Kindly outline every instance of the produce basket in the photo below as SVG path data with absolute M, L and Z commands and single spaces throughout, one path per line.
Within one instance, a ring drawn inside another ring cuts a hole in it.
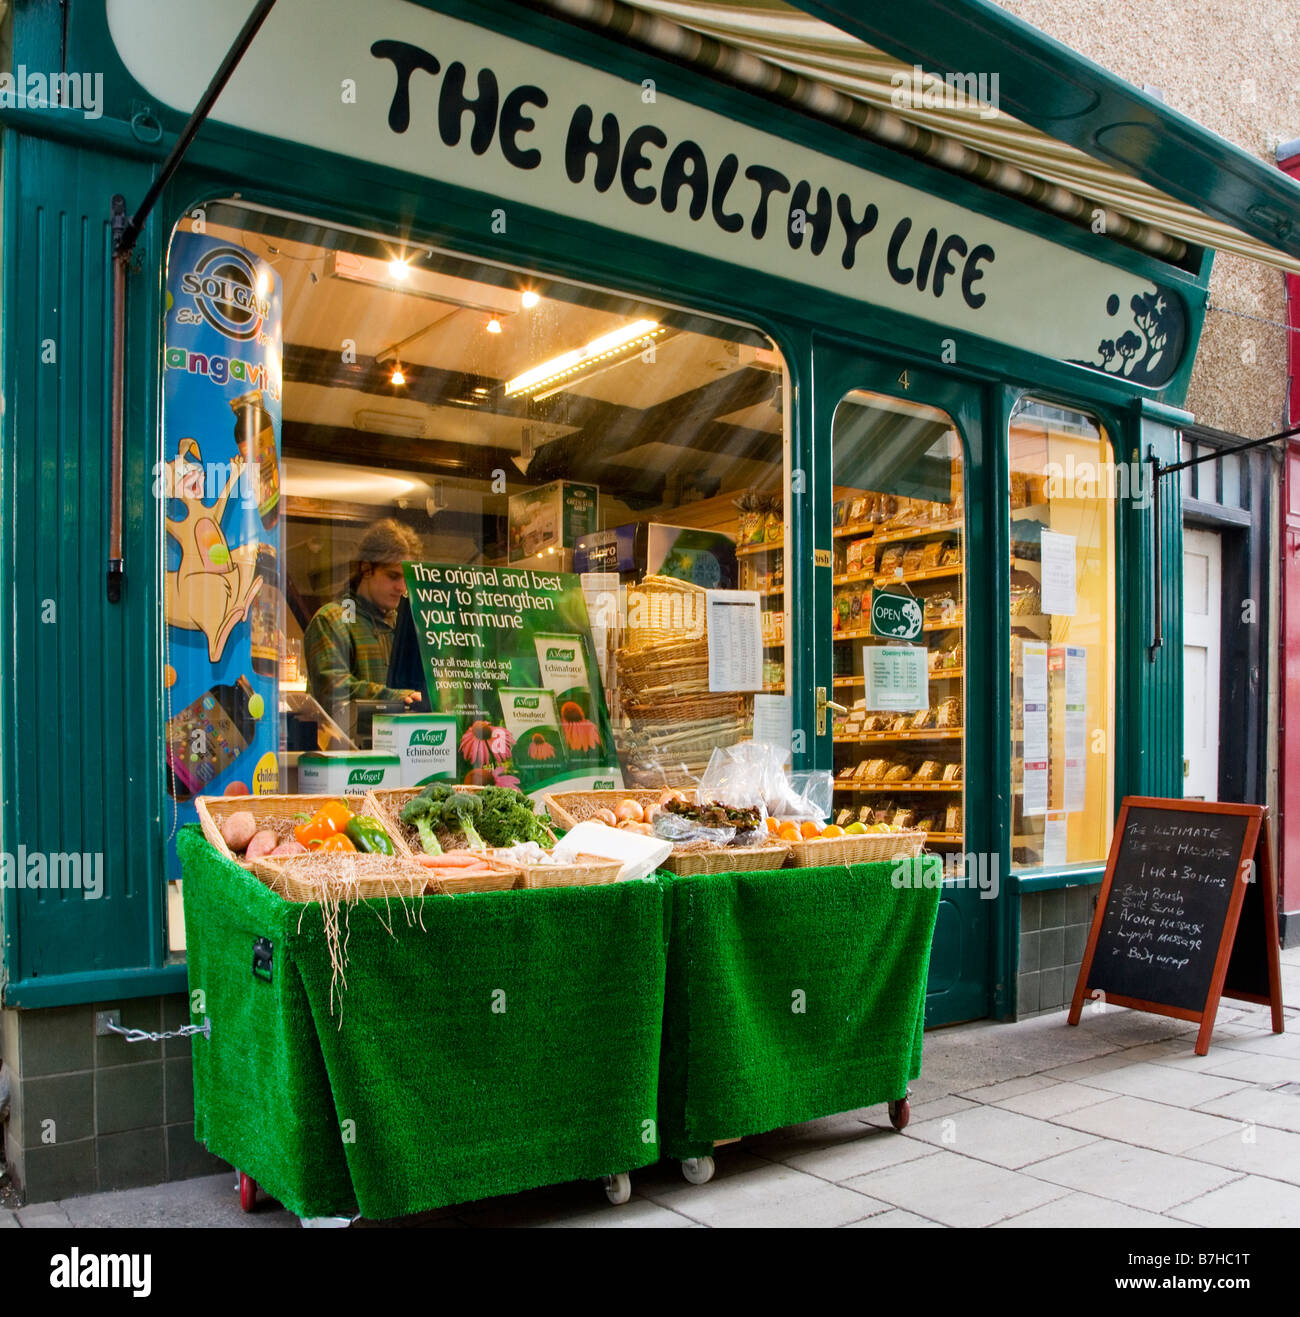
M 621 861 L 589 854 L 579 854 L 573 863 L 563 864 L 530 863 L 509 857 L 507 852 L 494 852 L 509 863 L 517 866 L 522 873 L 522 887 L 527 889 L 587 885 L 604 885 L 615 881 L 622 867 Z
M 784 842 L 773 842 L 758 846 L 740 847 L 723 846 L 702 850 L 673 851 L 659 867 L 679 876 L 731 872 L 742 872 L 779 869 L 784 866 L 791 844 Z
M 661 789 L 611 789 L 547 794 L 543 796 L 543 805 L 557 825 L 566 831 L 591 818 L 602 808 L 613 810 L 623 801 L 634 801 L 645 809 L 660 802 Z
M 426 868 L 417 860 L 411 861 L 430 877 L 430 890 L 444 895 L 456 895 L 473 892 L 506 891 L 523 885 L 521 866 L 514 862 L 508 862 L 486 852 L 483 857 L 485 863 L 494 871 L 490 874 L 459 875 L 453 870 L 444 871 Z
M 416 828 L 401 823 L 400 814 L 404 805 L 425 788 L 417 787 L 372 790 L 367 793 L 368 808 L 383 825 L 392 838 L 399 854 L 412 855 L 423 853 L 423 848 Z M 455 785 L 457 791 L 478 791 L 481 787 L 456 784 L 448 784 Z M 553 846 L 556 838 L 548 827 L 549 845 Z
M 325 901 L 337 902 L 378 898 L 406 899 L 421 896 L 428 890 L 440 891 L 442 886 L 436 877 L 407 857 L 337 852 L 271 858 L 265 857 L 252 862 L 251 867 L 255 876 L 289 901 L 302 904 Z
M 703 588 L 675 578 L 649 575 L 638 585 L 628 589 L 628 616 L 627 635 L 630 648 L 639 648 L 661 642 L 691 640 L 704 636 L 706 627 L 705 592 Z
M 787 843 L 790 855 L 789 865 L 793 867 L 816 867 L 828 865 L 856 864 L 919 856 L 927 834 L 920 831 L 909 830 L 889 833 L 870 833 L 831 838 L 814 838 Z
M 646 673 L 681 667 L 707 666 L 708 659 L 707 636 L 692 639 L 670 639 L 618 650 L 616 654 L 617 667 L 624 678 L 644 679 Z
M 732 693 L 690 695 L 679 698 L 668 698 L 645 701 L 624 696 L 624 709 L 636 722 L 638 732 L 649 735 L 675 728 L 687 728 L 707 720 L 720 719 L 740 719 L 743 713 L 742 697 Z
M 247 811 L 254 816 L 259 828 L 273 831 L 281 841 L 290 839 L 303 814 L 311 815 L 327 803 L 342 801 L 355 813 L 380 817 L 368 805 L 365 795 L 298 795 L 281 795 L 200 796 L 195 801 L 199 822 L 204 835 L 220 854 L 247 869 L 252 869 L 255 864 L 233 853 L 221 835 L 221 824 L 233 813 Z

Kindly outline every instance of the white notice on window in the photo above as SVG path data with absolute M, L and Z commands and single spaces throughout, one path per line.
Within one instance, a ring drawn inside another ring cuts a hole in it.
M 779 747 L 788 758 L 792 752 L 792 700 L 790 696 L 769 694 L 754 694 L 754 707 L 753 741 Z
M 1022 642 L 1021 683 L 1021 719 L 1023 778 L 1022 814 L 1026 816 L 1043 814 L 1047 810 L 1048 797 L 1049 726 L 1047 701 L 1048 687 L 1048 645 L 1044 642 L 1027 642 Z
M 1085 809 L 1086 793 L 1087 716 L 1086 707 L 1087 675 L 1086 666 L 1086 647 L 1066 646 L 1065 651 L 1064 677 L 1065 699 L 1064 733 L 1065 743 L 1065 760 L 1062 805 L 1067 812 Z
M 878 645 L 863 647 L 863 666 L 866 710 L 903 712 L 927 709 L 930 703 L 927 664 L 927 648 L 923 646 Z
M 1076 611 L 1076 540 L 1074 536 L 1043 530 L 1041 534 L 1041 607 L 1044 614 L 1074 616 Z
M 744 692 L 761 690 L 763 657 L 760 596 L 757 591 L 707 590 L 706 595 L 706 615 L 708 639 L 709 688 L 713 692 Z
M 1044 866 L 1060 866 L 1068 863 L 1068 816 L 1062 812 L 1055 812 L 1047 815 L 1044 826 L 1043 858 L 1042 862 Z

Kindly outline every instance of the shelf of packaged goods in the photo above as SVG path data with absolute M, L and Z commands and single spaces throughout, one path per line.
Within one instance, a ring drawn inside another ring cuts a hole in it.
M 859 583 L 870 584 L 875 580 L 874 573 L 866 572 L 857 572 L 859 573 L 843 574 L 832 577 L 832 584 L 836 586 Z
M 929 677 L 931 681 L 958 679 L 964 679 L 964 668 L 960 667 L 943 669 L 939 668 L 931 669 L 929 673 Z
M 965 787 L 962 782 L 886 783 L 876 782 L 859 784 L 851 781 L 835 781 L 834 790 L 864 793 L 894 794 L 901 793 L 961 793 Z
M 872 732 L 849 736 L 833 736 L 832 741 L 837 744 L 858 744 L 880 742 L 924 741 L 942 739 L 958 739 L 962 737 L 964 728 L 935 728 L 933 729 L 912 729 L 894 732 Z
M 735 553 L 737 557 L 747 556 L 769 552 L 782 550 L 784 546 L 783 541 L 771 541 L 760 544 L 748 544 L 736 546 Z
M 951 577 L 960 577 L 963 572 L 963 565 L 959 563 L 950 565 L 899 573 L 892 576 L 886 575 L 879 575 L 873 578 L 873 584 L 878 588 L 885 589 L 892 585 L 912 583 L 919 583 Z
M 960 517 L 943 522 L 921 523 L 915 526 L 880 532 L 875 530 L 872 524 L 837 527 L 833 529 L 833 538 L 857 536 L 866 536 L 873 545 L 899 542 L 941 534 L 948 534 L 962 529 L 964 523 Z
M 936 844 L 947 844 L 961 845 L 964 840 L 963 834 L 957 833 L 935 832 L 929 832 L 923 845 Z
M 762 598 L 767 598 L 784 595 L 784 587 L 777 587 L 775 588 L 758 590 L 756 593 Z
M 762 689 L 764 693 L 777 693 L 782 692 L 786 689 L 784 683 L 768 683 L 763 685 Z

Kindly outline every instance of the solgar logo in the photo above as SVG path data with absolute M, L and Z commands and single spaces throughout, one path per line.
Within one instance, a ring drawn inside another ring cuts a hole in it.
M 381 768 L 358 768 L 350 771 L 347 786 L 379 786 L 383 780 L 385 770 Z
M 531 697 L 517 697 L 514 702 L 516 710 L 537 710 L 540 706 L 540 697 L 533 696 Z
M 100 1288 L 129 1289 L 134 1297 L 148 1297 L 151 1293 L 151 1254 L 83 1254 L 74 1246 L 68 1254 L 58 1253 L 51 1257 L 50 1288 Z
M 440 729 L 427 729 L 415 731 L 411 736 L 408 743 L 409 747 L 439 747 L 445 744 L 447 733 L 446 728 Z
M 548 648 L 545 659 L 549 662 L 573 662 L 577 651 L 573 648 L 565 649 L 553 646 Z
M 182 274 L 180 283 L 182 292 L 194 298 L 197 314 L 184 308 L 176 314 L 180 323 L 197 323 L 198 317 L 226 337 L 242 341 L 256 340 L 269 313 L 269 303 L 264 294 L 264 283 L 247 255 L 237 248 L 222 246 L 214 249 L 201 257 L 193 270 Z

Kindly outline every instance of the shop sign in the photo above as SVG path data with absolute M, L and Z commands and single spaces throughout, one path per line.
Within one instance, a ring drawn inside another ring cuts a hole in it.
M 954 360 L 958 333 L 975 335 L 1151 386 L 1163 385 L 1177 369 L 1187 340 L 1183 300 L 1171 289 L 952 202 L 617 76 L 403 0 L 280 0 L 212 110 L 216 122 L 467 188 L 482 197 L 484 231 L 508 241 L 524 222 L 513 203 L 540 208 L 929 321 L 937 327 L 936 357 Z M 195 0 L 106 0 L 110 32 L 126 67 L 152 97 L 187 113 L 211 75 L 213 52 L 228 49 L 242 20 L 241 8 Z
M 918 600 L 910 596 L 873 590 L 871 597 L 870 629 L 872 634 L 890 639 L 911 640 L 921 633 L 923 622 L 922 606 Z

